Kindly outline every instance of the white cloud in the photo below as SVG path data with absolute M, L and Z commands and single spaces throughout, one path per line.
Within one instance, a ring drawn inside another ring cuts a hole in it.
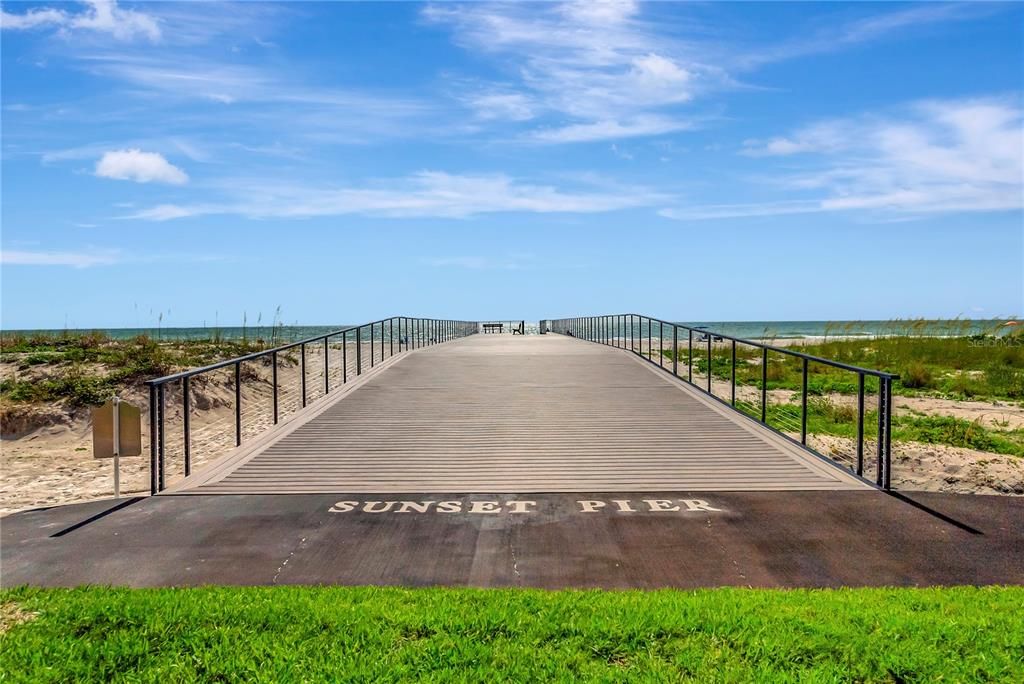
M 799 171 L 788 170 L 778 178 L 780 187 L 791 192 L 818 191 L 819 197 L 763 203 L 668 208 L 660 213 L 665 216 L 684 220 L 854 210 L 916 214 L 1018 210 L 1024 207 L 1024 112 L 1014 99 L 989 98 L 919 102 L 903 109 L 898 116 L 864 116 L 819 123 L 764 143 L 748 140 L 741 153 L 754 156 L 795 156 L 804 165 Z
M 119 262 L 119 253 L 115 251 L 68 252 L 60 251 L 29 251 L 3 250 L 0 254 L 0 263 L 7 265 L 60 266 L 68 266 L 78 268 L 84 268 L 101 265 L 109 265 Z
M 499 119 L 497 120 L 525 121 L 531 119 L 535 116 L 530 98 L 523 94 L 518 93 L 480 92 L 471 94 L 465 98 L 464 102 L 474 110 L 479 118 L 486 120 Z
M 622 121 L 606 120 L 570 125 L 558 128 L 540 128 L 530 133 L 530 138 L 536 141 L 557 143 L 582 142 L 647 136 L 692 129 L 695 125 L 691 122 L 658 116 L 643 116 Z
M 828 152 L 841 150 L 849 144 L 851 132 L 848 125 L 840 120 L 816 123 L 801 130 L 791 137 L 776 137 L 766 141 L 752 140 L 744 141 L 744 147 L 741 153 L 750 156 L 783 156 L 811 152 Z
M 917 30 L 932 24 L 959 21 L 985 15 L 999 10 L 997 3 L 933 3 L 917 3 L 911 7 L 878 13 L 851 20 L 838 19 L 817 30 L 802 29 L 795 39 L 783 40 L 775 44 L 745 51 L 734 60 L 738 68 L 751 68 L 774 62 L 834 52 L 854 46 L 884 39 L 896 33 Z
M 11 14 L 0 9 L 0 25 L 3 29 L 24 30 L 48 26 L 58 26 L 66 22 L 68 18 L 67 14 L 63 11 L 47 8 L 40 8 L 30 10 L 23 14 Z
M 188 182 L 188 177 L 185 172 L 170 163 L 159 153 L 145 152 L 138 149 L 126 149 L 106 152 L 96 164 L 95 176 L 124 180 L 130 180 L 141 183 L 155 182 L 179 185 Z
M 187 205 L 165 204 L 143 210 L 122 218 L 158 221 L 213 214 L 233 214 L 256 218 L 302 218 L 319 216 L 358 215 L 385 217 L 431 217 L 464 218 L 483 214 L 513 212 L 540 213 L 597 213 L 662 204 L 671 197 L 642 188 L 622 187 L 615 190 L 600 182 L 572 190 L 520 182 L 505 175 L 457 175 L 434 171 L 424 171 L 408 177 L 377 183 L 368 187 L 316 187 L 306 184 L 288 186 L 278 182 L 234 180 L 224 184 L 231 197 L 224 201 Z
M 428 19 L 453 26 L 459 43 L 487 55 L 505 60 L 505 69 L 518 75 L 516 86 L 502 85 L 502 103 L 515 102 L 515 108 L 495 109 L 491 86 L 481 86 L 479 91 L 462 98 L 482 119 L 501 118 L 518 122 L 545 116 L 558 120 L 528 133 L 525 137 L 542 142 L 578 142 L 663 134 L 691 127 L 685 118 L 666 110 L 691 100 L 697 92 L 720 83 L 724 74 L 699 60 L 682 43 L 666 38 L 656 26 L 641 20 L 636 2 L 588 2 L 553 4 L 488 3 L 428 6 L 424 12 Z
M 115 0 L 85 0 L 86 9 L 77 13 L 69 13 L 62 10 L 47 8 L 34 9 L 22 14 L 12 14 L 0 11 L 0 23 L 4 29 L 30 29 L 53 27 L 66 34 L 79 30 L 84 30 L 107 34 L 118 40 L 127 41 L 139 36 L 155 42 L 161 38 L 161 31 L 157 20 L 152 16 L 138 11 L 121 9 Z

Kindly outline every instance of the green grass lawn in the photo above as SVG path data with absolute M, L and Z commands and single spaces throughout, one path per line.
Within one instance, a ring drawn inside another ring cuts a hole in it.
M 1024 682 L 1024 588 L 966 588 L 766 591 L 735 589 L 641 592 L 348 588 L 219 588 L 139 590 L 94 588 L 67 590 L 16 589 L 0 592 L 3 608 L 0 641 L 0 680 L 13 682 L 88 681 L 174 682 L 205 681 L 614 681 L 1017 682 Z

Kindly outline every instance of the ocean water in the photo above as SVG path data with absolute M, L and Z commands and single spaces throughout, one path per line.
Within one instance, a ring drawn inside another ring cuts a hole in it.
M 745 339 L 760 340 L 778 338 L 808 338 L 862 336 L 866 337 L 901 334 L 910 334 L 944 336 L 978 334 L 995 330 L 1006 322 L 1002 320 L 960 320 L 951 321 L 931 321 L 922 323 L 908 320 L 884 321 L 676 321 L 681 325 L 706 328 L 711 331 Z M 186 340 L 209 339 L 218 335 L 223 339 L 258 339 L 266 341 L 274 339 L 281 343 L 287 343 L 322 335 L 352 326 L 346 324 L 310 326 L 281 326 L 275 329 L 268 326 L 228 327 L 98 328 L 93 329 L 5 330 L 3 334 L 48 334 L 100 332 L 116 339 L 125 339 L 144 334 L 156 339 L 171 340 Z M 527 334 L 538 334 L 538 323 L 527 321 L 525 327 Z

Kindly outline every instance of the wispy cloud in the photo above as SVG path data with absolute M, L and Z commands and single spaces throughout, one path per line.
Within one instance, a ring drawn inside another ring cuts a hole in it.
M 186 173 L 166 160 L 161 154 L 150 152 L 144 152 L 138 149 L 125 149 L 106 152 L 96 164 L 95 176 L 121 180 L 129 180 L 141 183 L 153 182 L 180 185 L 189 181 Z
M 533 3 L 487 3 L 460 5 L 429 5 L 423 13 L 428 20 L 452 26 L 458 41 L 468 48 L 504 61 L 506 70 L 517 75 L 514 82 L 482 85 L 462 98 L 482 119 L 530 120 L 544 116 L 561 118 L 562 124 L 534 129 L 527 137 L 540 142 L 578 142 L 660 134 L 692 127 L 692 122 L 672 107 L 690 101 L 698 92 L 720 81 L 725 74 L 691 56 L 680 42 L 666 39 L 655 26 L 640 19 L 639 4 L 628 1 L 580 1 L 553 5 Z
M 527 135 L 531 139 L 544 142 L 585 142 L 657 135 L 691 129 L 696 126 L 693 122 L 675 118 L 652 115 L 646 115 L 622 120 L 606 120 L 576 124 L 554 128 L 539 128 Z
M 816 212 L 860 210 L 917 214 L 1016 210 L 1024 206 L 1024 113 L 1015 100 L 993 98 L 918 102 L 903 109 L 898 115 L 863 116 L 817 123 L 785 136 L 763 141 L 746 141 L 742 154 L 785 158 L 803 170 L 786 169 L 780 177 L 779 186 L 791 194 L 820 193 L 816 198 L 745 204 L 668 208 L 661 215 L 687 220 Z
M 751 69 L 770 63 L 835 52 L 938 24 L 967 20 L 999 11 L 998 3 L 945 3 L 934 2 L 930 3 L 919 3 L 910 7 L 891 10 L 877 11 L 877 5 L 870 4 L 872 15 L 844 20 L 842 15 L 831 17 L 825 25 L 818 27 L 804 26 L 797 37 L 762 46 L 737 50 L 731 63 L 738 69 Z
M 10 250 L 0 250 L 0 263 L 7 265 L 30 266 L 62 266 L 80 268 L 114 264 L 120 261 L 121 253 L 115 250 L 100 250 L 79 252 L 75 251 L 32 251 Z
M 621 186 L 614 192 L 605 184 L 564 189 L 553 186 L 522 182 L 502 174 L 480 175 L 460 175 L 434 171 L 423 171 L 408 177 L 388 180 L 361 187 L 318 187 L 239 179 L 223 183 L 230 196 L 222 201 L 185 205 L 165 204 L 143 210 L 122 218 L 159 221 L 212 214 L 233 214 L 256 218 L 296 218 L 354 214 L 385 217 L 431 217 L 464 218 L 482 214 L 515 212 L 538 213 L 599 213 L 644 206 L 655 206 L 670 200 L 670 196 L 639 187 Z
M 0 10 L 0 25 L 3 29 L 22 30 L 53 28 L 65 36 L 80 31 L 88 31 L 109 35 L 118 40 L 129 41 L 139 37 L 152 41 L 160 41 L 161 33 L 158 21 L 152 15 L 134 10 L 121 9 L 115 0 L 85 0 L 83 9 L 78 12 L 68 12 L 62 9 L 44 8 L 35 8 L 20 14 L 10 13 Z

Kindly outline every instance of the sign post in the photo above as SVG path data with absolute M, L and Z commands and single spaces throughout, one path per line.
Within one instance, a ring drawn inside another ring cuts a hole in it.
M 93 428 L 94 458 L 113 458 L 114 474 L 114 499 L 120 498 L 120 478 L 119 465 L 120 457 L 136 456 L 141 454 L 141 414 L 138 408 L 122 401 L 116 395 L 101 406 L 93 410 Z

